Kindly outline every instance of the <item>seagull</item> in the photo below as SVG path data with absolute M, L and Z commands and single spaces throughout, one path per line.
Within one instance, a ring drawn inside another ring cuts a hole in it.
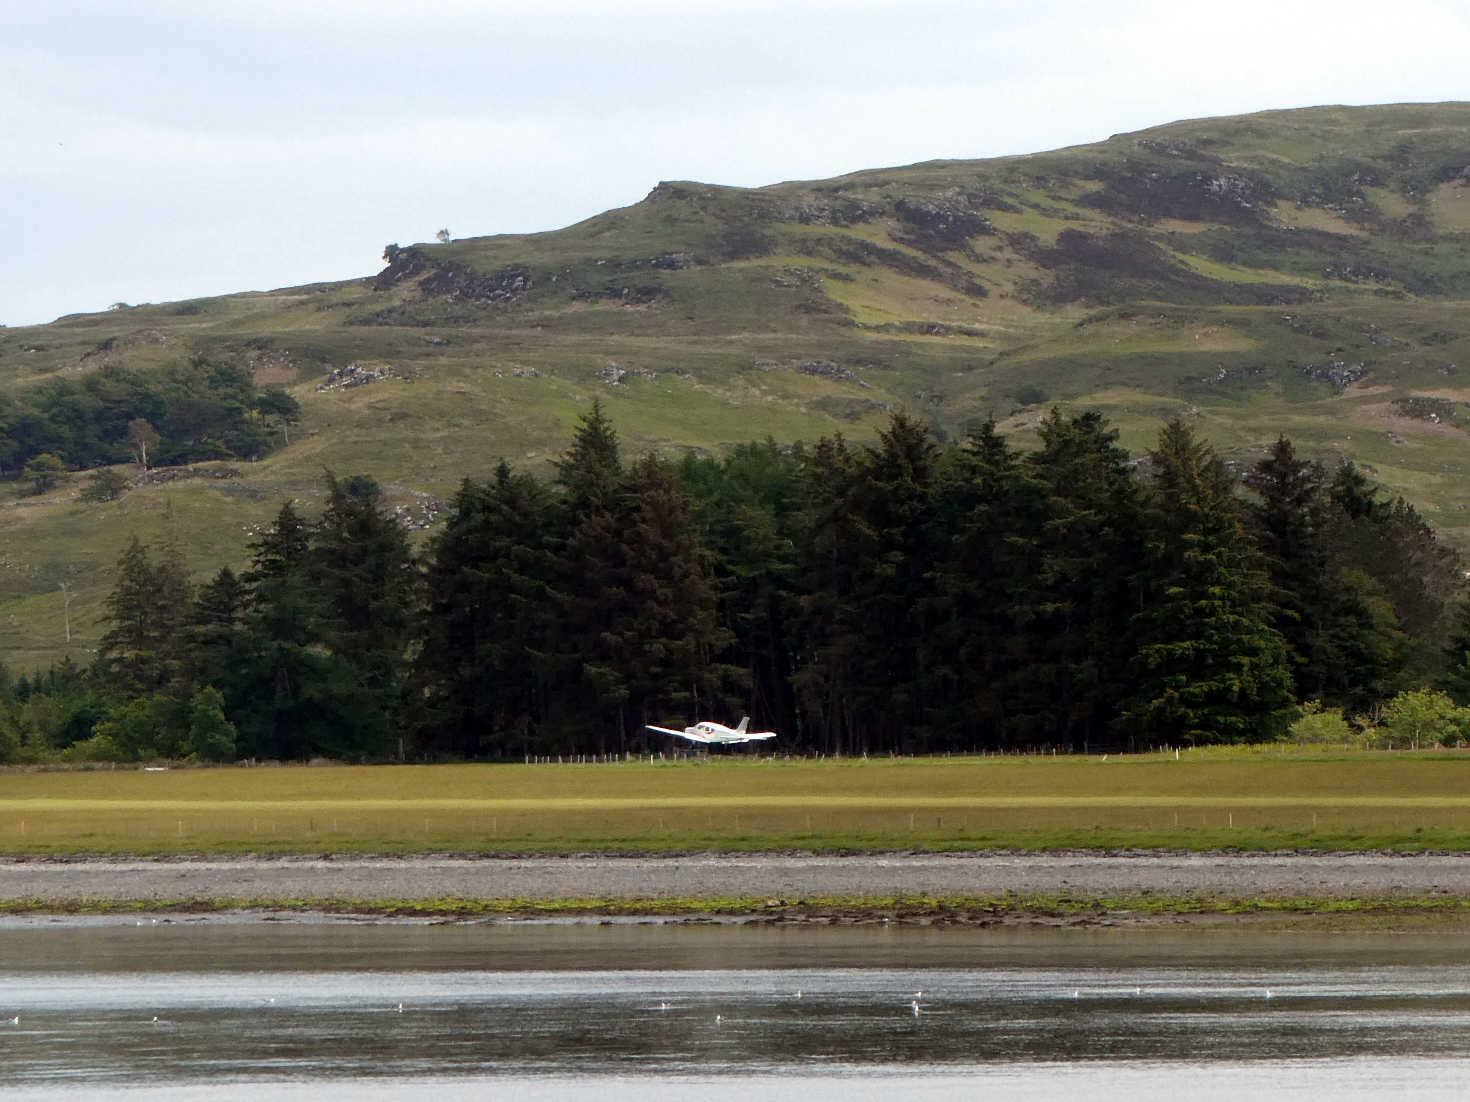
M 396 1012 L 400 1013 L 404 1013 L 404 1006 L 401 1002 L 397 1005 Z
M 672 1008 L 668 1002 L 660 1002 L 658 1009 L 661 1011 L 666 1011 Z
M 20 1019 L 18 1015 L 8 1019 L 8 1024 L 17 1025 L 20 1023 Z
M 1080 998 L 1080 989 L 1074 989 L 1071 996 L 1074 1000 Z
M 799 988 L 795 993 L 795 998 L 799 1000 L 803 998 L 803 991 Z
M 911 1003 L 912 1014 L 916 1018 L 920 1017 L 921 1007 L 919 1002 L 916 1000 Z
M 1274 996 L 1270 988 L 1266 988 L 1264 992 L 1264 997 L 1267 999 L 1272 999 Z
M 723 1020 L 722 1015 L 716 1013 L 715 1022 L 718 1026 Z

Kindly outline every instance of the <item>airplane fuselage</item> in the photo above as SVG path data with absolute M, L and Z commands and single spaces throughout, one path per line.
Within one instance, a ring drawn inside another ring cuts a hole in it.
M 700 721 L 682 730 L 661 727 L 651 724 L 647 725 L 650 729 L 702 744 L 711 745 L 736 744 L 778 737 L 776 732 L 752 732 L 747 730 L 748 717 L 743 717 L 739 726 L 732 728 L 714 721 Z

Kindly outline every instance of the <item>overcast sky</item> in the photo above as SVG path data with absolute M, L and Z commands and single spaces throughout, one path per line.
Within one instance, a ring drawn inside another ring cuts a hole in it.
M 1463 0 L 1155 2 L 1151 0 L 971 0 L 302 0 L 21 0 L 8 5 L 0 56 L 0 181 L 7 251 L 0 269 L 0 324 L 30 324 L 77 311 L 361 276 L 378 270 L 383 245 L 428 240 L 443 226 L 459 237 L 556 228 L 639 199 L 662 178 L 752 186 L 942 157 L 983 157 L 1056 148 L 1179 119 L 1329 103 L 1360 104 L 1469 98 L 1470 8 Z

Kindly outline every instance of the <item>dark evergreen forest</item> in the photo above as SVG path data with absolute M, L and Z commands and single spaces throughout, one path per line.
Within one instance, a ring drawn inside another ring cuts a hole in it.
M 486 479 L 464 481 L 443 524 L 417 554 L 372 479 L 327 477 L 326 509 L 310 520 L 288 502 L 250 550 L 249 568 L 193 585 L 180 547 L 131 545 L 121 558 L 100 654 L 90 669 L 67 664 L 0 685 L 0 757 L 12 760 L 264 759 L 433 760 L 640 752 L 668 747 L 643 725 L 740 718 L 780 731 L 781 750 L 838 754 L 1012 750 L 1075 751 L 1264 741 L 1282 736 L 1307 701 L 1365 716 L 1401 690 L 1435 685 L 1470 704 L 1470 622 L 1461 563 L 1406 501 L 1388 499 L 1350 462 L 1330 470 L 1299 457 L 1285 438 L 1249 469 L 1234 471 L 1184 420 L 1169 421 L 1146 456 L 1130 456 L 1098 413 L 1047 416 L 1037 449 L 1021 454 L 988 424 L 961 443 L 942 446 L 917 418 L 896 413 L 871 447 L 832 436 L 809 446 L 741 445 L 724 457 L 624 458 L 606 414 L 594 404 L 547 481 L 502 464 Z

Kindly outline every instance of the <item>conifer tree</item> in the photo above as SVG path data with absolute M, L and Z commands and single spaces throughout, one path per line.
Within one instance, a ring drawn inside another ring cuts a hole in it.
M 734 639 L 719 623 L 707 552 L 698 539 L 687 500 L 667 463 L 651 454 L 636 462 L 628 473 L 627 488 L 635 504 L 626 538 L 626 591 L 629 598 L 628 619 L 617 627 L 622 638 L 630 717 L 640 730 L 648 723 L 685 715 L 700 716 L 722 699 L 727 682 L 740 678 L 741 671 L 716 660 Z
M 1455 625 L 1445 654 L 1445 673 L 1442 680 L 1442 688 L 1461 706 L 1470 706 L 1470 600 L 1462 600 L 1456 610 Z
M 465 480 L 453 502 L 443 528 L 431 540 L 425 568 L 422 644 L 416 663 L 416 682 L 426 694 L 420 744 L 430 751 L 468 757 L 530 752 L 532 738 L 545 713 L 553 619 L 550 595 L 554 574 L 551 501 L 544 485 L 528 475 L 516 474 L 503 461 L 488 484 Z
M 614 659 L 622 641 L 621 624 L 627 605 L 624 534 L 630 521 L 629 500 L 622 490 L 622 464 L 616 434 L 597 401 L 591 411 L 581 418 L 570 448 L 556 464 L 558 483 L 562 490 L 559 531 L 555 541 L 556 577 L 554 589 L 557 623 L 549 662 L 551 679 L 561 688 L 551 702 L 549 730 L 556 729 L 567 748 L 583 743 L 590 720 L 599 751 L 626 746 L 628 685 Z
M 1017 704 L 1008 721 L 1009 738 L 1020 745 L 1086 745 L 1108 735 L 1109 723 L 1129 689 L 1126 669 L 1132 618 L 1140 606 L 1140 565 L 1142 561 L 1138 492 L 1128 455 L 1100 413 L 1091 410 L 1067 419 L 1054 408 L 1040 426 L 1041 447 L 1026 458 L 1026 472 L 1045 490 L 1036 531 L 1035 570 L 1016 618 L 1025 635 L 1026 669 L 1017 684 Z
M 562 696 L 597 732 L 599 750 L 646 746 L 645 723 L 670 719 L 708 705 L 728 672 L 714 660 L 731 638 L 719 625 L 704 551 L 696 536 L 687 502 L 667 465 L 654 455 L 634 463 L 613 492 L 584 496 L 585 510 L 572 518 L 572 527 L 562 553 L 558 587 L 563 639 L 564 671 L 570 691 Z
M 289 501 L 283 504 L 272 526 L 252 545 L 252 563 L 242 579 L 248 597 L 242 614 L 248 662 L 240 677 L 240 694 L 235 713 L 243 756 L 292 759 L 306 758 L 330 741 L 328 729 L 332 719 L 327 690 L 330 658 L 317 643 L 322 600 L 310 572 L 310 530 Z
M 935 565 L 932 539 L 933 480 L 938 448 L 924 423 L 900 411 L 879 434 L 879 446 L 867 450 L 858 468 L 856 507 L 867 539 L 868 553 L 858 564 L 852 596 L 860 615 L 852 626 L 859 636 L 855 667 L 854 699 L 873 747 L 923 751 L 925 678 L 922 664 L 928 627 L 924 617 L 934 606 L 930 599 Z
M 1327 502 L 1324 473 L 1319 465 L 1298 458 L 1290 441 L 1282 435 L 1265 458 L 1256 463 L 1243 480 L 1258 497 L 1248 508 L 1263 566 L 1272 587 L 1273 624 L 1290 647 L 1297 697 L 1306 700 L 1323 700 L 1334 673 L 1332 606 L 1334 597 L 1333 572 L 1325 529 Z
M 338 715 L 330 753 L 378 759 L 402 753 L 400 718 L 406 690 L 406 652 L 411 638 L 417 583 L 416 567 L 404 526 L 386 510 L 378 483 L 361 475 L 341 480 L 327 472 L 327 505 L 312 535 L 309 573 L 320 595 L 319 638 L 332 655 L 332 701 Z
M 1464 590 L 1464 565 L 1459 555 L 1442 541 L 1418 512 L 1402 498 L 1386 501 L 1377 497 L 1377 488 L 1350 463 L 1343 463 L 1334 477 L 1330 496 L 1338 508 L 1330 513 L 1328 525 L 1334 557 L 1344 568 L 1360 570 L 1372 578 L 1392 604 L 1397 623 L 1406 636 L 1397 656 L 1402 668 L 1399 678 L 1414 685 L 1434 681 L 1441 673 L 1444 653 L 1453 625 L 1453 610 Z
M 1267 581 L 1254 558 L 1230 474 L 1215 453 L 1178 418 L 1162 428 L 1158 447 L 1149 454 L 1156 471 L 1145 515 L 1150 543 L 1147 567 L 1158 583 L 1148 605 L 1135 619 L 1139 637 L 1133 663 L 1138 686 L 1116 723 L 1122 733 L 1145 744 L 1267 741 L 1280 735 L 1294 718 L 1285 642 L 1272 626 Z
M 246 587 L 227 565 L 209 582 L 200 587 L 187 616 L 184 634 L 187 645 L 185 668 L 187 683 L 196 686 L 214 686 L 229 700 L 237 697 L 240 680 L 248 664 L 244 634 L 241 628 L 241 617 L 246 597 Z
M 795 648 L 799 658 L 792 680 L 803 713 L 810 744 L 827 752 L 849 753 L 859 746 L 862 731 L 856 696 L 860 665 L 862 611 L 856 600 L 856 580 L 872 542 L 857 508 L 857 463 L 842 436 L 822 437 L 807 456 L 801 475 L 797 572 L 799 598 Z
M 102 679 L 121 695 L 133 696 L 158 688 L 157 632 L 152 597 L 156 573 L 147 551 L 134 534 L 117 562 L 117 581 L 106 602 L 108 629 L 102 636 L 99 649 L 98 666 Z
M 186 571 L 176 549 L 166 544 L 160 562 L 154 563 L 135 535 L 119 559 L 117 581 L 107 601 L 107 618 L 111 626 L 101 639 L 98 664 L 102 680 L 116 694 L 125 698 L 160 692 L 175 686 L 180 678 L 184 651 L 183 623 L 191 596 Z
M 798 457 L 768 438 L 764 442 L 738 445 L 722 460 L 688 454 L 679 466 L 680 483 L 693 499 L 694 521 L 702 540 L 713 556 L 713 579 L 722 625 L 735 636 L 727 660 L 745 668 L 744 693 L 723 703 L 723 711 L 749 713 L 756 724 L 773 727 L 795 741 L 800 729 L 791 678 L 793 672 L 792 625 L 796 597 L 794 512 L 796 508 Z
M 571 446 L 556 464 L 557 480 L 562 487 L 564 507 L 573 518 L 600 512 L 609 513 L 616 510 L 622 470 L 620 451 L 615 430 L 603 411 L 599 400 L 594 400 L 592 409 L 580 418 Z
M 1019 685 L 1030 663 L 1025 628 L 1036 602 L 1034 581 L 1038 564 L 1037 535 L 1046 489 L 1028 474 L 1018 454 L 1008 446 L 989 420 L 948 456 L 936 488 L 936 543 L 941 549 L 925 642 L 929 700 L 936 745 L 951 749 L 1006 746 L 1017 742 L 1011 723 Z

